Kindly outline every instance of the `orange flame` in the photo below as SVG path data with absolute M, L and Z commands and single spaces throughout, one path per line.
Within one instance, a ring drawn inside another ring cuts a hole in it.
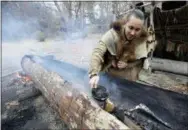
M 27 82 L 31 81 L 31 77 L 30 77 L 27 75 L 22 74 L 18 72 L 16 74 L 17 77 L 22 79 L 23 82 Z

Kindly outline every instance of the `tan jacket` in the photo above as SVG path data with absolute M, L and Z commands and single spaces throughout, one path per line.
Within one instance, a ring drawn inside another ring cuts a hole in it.
M 114 28 L 112 28 L 103 35 L 99 42 L 99 43 L 96 48 L 95 47 L 92 53 L 89 70 L 89 77 L 94 76 L 92 75 L 96 75 L 100 72 L 103 71 L 107 71 L 107 70 L 111 65 L 112 60 L 117 57 L 117 45 L 120 40 L 120 34 L 117 30 L 117 26 Z M 143 48 L 139 41 L 141 40 L 135 40 L 136 44 L 136 46 L 135 50 L 137 50 L 136 57 L 136 59 L 141 59 L 139 58 L 145 57 L 148 55 L 146 54 L 140 56 L 140 54 L 137 54 L 140 49 Z M 145 35 L 143 35 L 144 40 L 147 36 L 147 32 L 144 29 L 143 33 L 145 33 Z M 124 44 L 128 44 L 129 42 L 124 39 Z M 117 25 L 121 27 L 123 26 L 119 25 Z M 139 49 L 137 49 L 138 47 Z M 142 48 L 139 48 L 140 47 Z

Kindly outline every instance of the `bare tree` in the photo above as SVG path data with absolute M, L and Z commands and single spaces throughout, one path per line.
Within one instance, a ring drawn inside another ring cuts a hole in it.
M 75 11 L 76 19 L 77 19 L 81 9 L 82 4 L 81 0 L 80 2 L 77 2 L 75 7 Z M 83 7 L 82 6 L 82 8 L 83 8 Z
M 63 15 L 63 11 L 61 10 L 60 6 L 57 1 L 54 1 L 54 3 L 56 7 L 59 12 L 61 19 L 64 25 L 65 23 L 66 25 L 66 23 L 65 19 Z

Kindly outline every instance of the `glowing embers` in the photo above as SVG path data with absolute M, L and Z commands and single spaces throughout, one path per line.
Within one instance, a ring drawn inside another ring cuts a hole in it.
M 21 78 L 21 82 L 25 84 L 25 83 L 29 83 L 33 81 L 32 80 L 31 77 L 27 75 L 23 72 L 17 72 L 16 75 L 20 80 Z

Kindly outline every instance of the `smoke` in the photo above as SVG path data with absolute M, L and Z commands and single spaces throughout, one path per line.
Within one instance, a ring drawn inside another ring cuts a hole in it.
M 23 20 L 13 17 L 11 14 L 6 14 L 6 12 L 4 11 L 2 11 L 2 41 L 16 41 L 24 39 L 32 39 L 36 36 L 34 34 L 37 30 L 37 29 L 38 23 L 37 25 L 37 20 L 33 19 L 28 19 L 23 21 Z
M 30 55 L 26 56 L 29 57 L 35 62 L 41 65 L 46 69 L 51 72 L 55 72 L 62 77 L 63 77 L 63 79 L 71 83 L 73 87 L 78 89 L 80 91 L 84 92 L 89 93 L 90 89 L 88 84 L 86 83 L 89 83 L 89 79 L 87 75 L 87 71 L 83 69 L 68 63 L 55 60 L 53 56 L 39 56 Z
M 104 14 L 104 15 L 99 18 L 90 14 L 89 16 L 85 17 L 80 14 L 79 12 L 77 17 L 77 15 L 73 13 L 71 18 L 67 18 L 66 11 L 65 9 L 63 16 L 65 20 L 65 23 L 62 21 L 61 14 L 58 13 L 60 12 L 54 11 L 54 7 L 50 3 L 49 7 L 43 6 L 48 4 L 47 2 L 42 4 L 38 2 L 8 2 L 6 5 L 4 1 L 2 11 L 2 41 L 12 41 L 26 39 L 36 39 L 37 36 L 40 30 L 46 37 L 52 38 L 56 38 L 62 40 L 72 40 L 86 38 L 89 33 L 103 33 L 108 30 L 109 25 L 113 18 L 113 16 L 112 16 L 103 10 L 98 10 L 97 13 Z M 96 12 L 96 10 L 94 10 L 94 15 Z M 83 7 L 81 7 L 81 10 L 83 10 Z M 39 37 L 42 35 L 43 37 L 42 33 Z M 24 13 L 21 12 L 24 11 Z M 91 20 L 94 19 L 96 20 Z
M 117 105 L 121 105 L 122 98 L 122 94 L 121 91 L 118 86 L 117 82 L 115 82 L 109 74 L 105 73 L 101 73 L 100 75 L 100 79 L 98 85 L 104 86 L 107 90 L 108 90 L 110 99 Z
M 60 61 L 54 59 L 53 56 L 38 56 L 30 55 L 31 59 L 35 62 L 41 65 L 47 70 L 50 72 L 54 72 L 56 73 L 64 79 L 64 80 L 69 82 L 73 88 L 85 93 L 90 97 L 92 97 L 91 92 L 91 88 L 89 84 L 89 79 L 87 71 L 87 69 L 83 69 L 68 63 Z M 121 90 L 118 88 L 117 83 L 116 83 L 109 78 L 109 76 L 101 74 L 100 77 L 100 79 L 98 85 L 104 86 L 108 91 L 109 92 L 109 96 L 112 101 L 115 101 L 116 104 L 119 105 L 121 104 L 122 98 Z
M 32 56 L 32 59 L 36 62 L 43 66 L 46 69 L 50 71 L 56 72 L 58 74 L 63 77 L 63 79 L 69 82 L 71 82 L 72 86 L 80 91 L 87 93 L 90 97 L 91 95 L 91 89 L 89 83 L 89 79 L 87 71 L 87 69 L 83 69 L 68 63 L 56 60 L 51 56 L 37 57 L 39 56 Z M 112 78 L 105 73 L 105 74 L 100 73 L 100 79 L 98 85 L 104 86 L 108 90 L 110 98 L 111 99 L 117 103 L 118 105 L 121 103 L 122 99 L 122 95 L 121 91 L 118 87 L 118 84 L 112 80 L 110 79 Z M 118 101 L 120 102 L 117 102 Z
M 35 33 L 37 29 L 38 23 L 37 25 L 37 20 L 33 19 L 28 19 L 24 20 L 24 21 L 13 16 L 4 9 L 2 9 L 2 52 L 2 75 L 4 76 L 12 73 L 21 69 L 20 64 L 21 58 L 27 53 L 28 53 L 30 45 L 31 45 L 28 40 L 29 39 L 35 39 Z

